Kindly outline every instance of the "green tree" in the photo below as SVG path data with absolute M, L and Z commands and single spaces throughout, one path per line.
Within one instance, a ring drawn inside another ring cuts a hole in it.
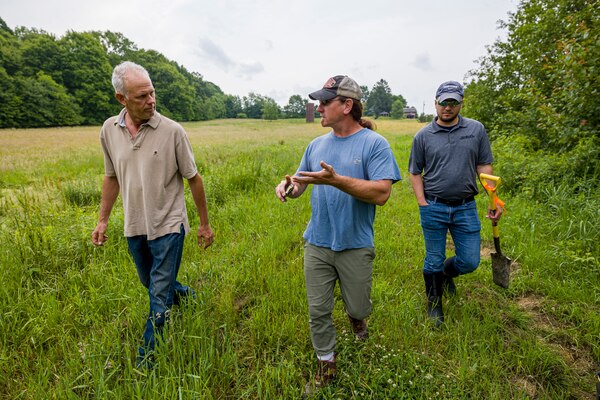
M 4 20 L 0 17 L 0 32 L 6 32 L 10 34 L 11 35 L 13 35 L 13 33 L 11 29 L 8 26 Z
M 79 109 L 77 104 L 73 98 L 68 95 L 63 87 L 59 85 L 49 76 L 40 71 L 35 77 L 16 77 L 16 81 L 17 91 L 21 106 L 20 113 L 15 119 L 19 127 L 43 127 L 67 125 L 77 125 L 81 123 L 82 119 L 79 114 Z
M 227 111 L 225 103 L 225 95 L 214 95 L 205 101 L 205 105 L 207 113 L 208 119 L 212 119 L 225 118 L 227 115 Z
M 366 86 L 359 86 L 361 90 L 362 94 L 362 96 L 361 100 L 363 103 L 367 103 L 370 93 L 368 86 L 364 85 Z
M 267 98 L 264 103 L 263 108 L 263 113 L 262 118 L 266 120 L 277 120 L 280 114 L 280 109 L 278 105 L 273 99 Z
M 380 79 L 373 87 L 368 97 L 367 108 L 373 115 L 378 116 L 382 112 L 390 112 L 392 104 L 393 96 L 391 90 L 386 80 Z
M 83 119 L 83 124 L 100 124 L 109 116 L 113 114 L 120 108 L 113 95 L 114 90 L 111 85 L 112 67 L 109 62 L 105 49 L 92 33 L 78 33 L 70 31 L 59 42 L 64 52 L 63 69 L 63 81 L 68 93 L 75 98 L 80 108 Z
M 148 71 L 155 87 L 157 99 L 157 109 L 166 116 L 178 121 L 188 121 L 194 119 L 196 99 L 196 94 L 193 86 L 189 85 L 189 81 L 180 72 L 175 65 L 171 62 L 163 55 L 153 50 L 142 50 L 138 56 L 144 60 L 142 64 Z
M 267 99 L 263 96 L 260 95 L 253 92 L 249 92 L 248 96 L 244 96 L 242 100 L 243 104 L 243 111 L 247 116 L 249 118 L 253 118 L 258 119 L 262 118 L 264 105 Z
M 14 33 L 6 25 L 4 21 L 0 18 L 0 67 L 4 68 L 7 74 L 11 76 L 17 73 L 21 70 L 22 66 L 20 43 Z
M 401 95 L 392 95 L 392 104 L 397 101 L 399 101 L 403 103 L 405 108 L 407 104 L 407 103 L 406 99 Z
M 397 97 L 392 104 L 391 113 L 391 117 L 396 119 L 400 119 L 405 117 L 404 113 L 404 109 L 406 106 L 406 100 L 401 96 L 397 96 Z
M 138 50 L 137 46 L 122 34 L 117 32 L 105 31 L 106 32 L 93 31 L 92 34 L 96 37 L 106 50 L 111 65 L 115 66 L 121 62 L 133 58 Z
M 2 105 L 0 108 L 0 128 L 16 127 L 22 107 L 22 99 L 19 97 L 15 88 L 15 83 L 13 78 L 9 76 L 4 68 L 0 66 L 0 104 Z
M 62 73 L 63 69 L 63 61 L 65 57 L 64 51 L 54 36 L 43 32 L 40 33 L 32 31 L 28 31 L 21 35 L 21 51 L 22 65 L 21 74 L 28 76 L 36 76 L 38 72 L 42 71 L 52 77 L 55 82 L 62 85 L 63 81 Z
M 225 95 L 224 103 L 226 108 L 226 118 L 235 118 L 239 115 L 243 113 L 242 101 L 240 97 L 231 95 Z
M 284 107 L 283 111 L 287 118 L 304 118 L 306 115 L 306 105 L 309 101 L 307 99 L 303 99 L 301 95 L 295 94 L 297 95 L 292 95 L 289 99 L 288 104 Z
M 434 121 L 433 120 L 434 117 L 433 114 L 427 114 L 421 113 L 418 118 L 419 122 L 424 122 L 422 123 Z
M 189 85 L 194 89 L 195 96 L 194 103 L 194 113 L 193 120 L 205 120 L 210 119 L 204 105 L 208 99 L 214 96 L 225 96 L 219 87 L 210 82 L 204 80 L 202 75 L 196 72 L 189 72 L 182 67 L 180 67 L 180 71 L 187 80 Z M 227 102 L 227 98 L 223 101 Z M 229 107 L 225 103 L 226 108 Z
M 597 100 L 600 89 L 600 8 L 596 0 L 527 0 L 520 3 L 517 11 L 502 26 L 508 29 L 507 41 L 499 41 L 489 48 L 489 54 L 481 60 L 479 68 L 471 73 L 472 81 L 466 88 L 464 114 L 482 121 L 496 144 L 498 155 L 506 160 L 502 165 L 508 176 L 504 183 L 515 189 L 525 186 L 534 194 L 541 195 L 549 183 L 565 182 L 577 190 L 586 190 L 585 186 L 598 187 L 600 151 L 600 106 Z

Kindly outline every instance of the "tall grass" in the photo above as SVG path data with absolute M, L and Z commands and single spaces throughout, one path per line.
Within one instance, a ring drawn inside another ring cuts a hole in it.
M 97 128 L 46 130 L 0 131 L 0 244 L 0 305 L 0 398 L 15 399 L 296 399 L 316 363 L 310 342 L 304 289 L 302 235 L 310 214 L 309 195 L 282 204 L 275 198 L 274 187 L 286 173 L 294 173 L 307 142 L 325 131 L 319 125 L 295 121 L 242 121 L 196 122 L 186 125 L 205 184 L 216 241 L 206 252 L 195 246 L 194 233 L 187 237 L 179 280 L 196 288 L 198 299 L 175 311 L 153 370 L 135 370 L 134 362 L 147 310 L 147 296 L 138 280 L 122 234 L 122 207 L 118 201 L 111 217 L 107 243 L 102 249 L 91 246 L 90 235 L 96 220 L 103 167 Z M 503 250 L 518 262 L 509 290 L 493 286 L 489 257 L 484 256 L 478 272 L 457 279 L 459 296 L 443 301 L 447 317 L 443 328 L 435 331 L 427 321 L 421 271 L 424 249 L 418 218 L 418 209 L 408 183 L 406 168 L 412 135 L 422 125 L 409 121 L 378 120 L 379 131 L 390 140 L 405 180 L 395 185 L 390 202 L 377 210 L 371 338 L 365 343 L 354 342 L 338 291 L 334 319 L 338 329 L 339 377 L 335 385 L 320 392 L 317 398 L 464 399 L 589 399 L 594 389 L 593 372 L 600 369 L 600 275 L 598 257 L 597 197 L 569 198 L 560 187 L 549 188 L 547 204 L 537 204 L 522 196 L 506 197 L 509 209 L 500 226 Z M 489 223 L 483 219 L 484 252 L 492 247 Z M 186 196 L 192 227 L 199 223 L 188 190 Z M 481 195 L 477 200 L 482 216 L 488 201 Z

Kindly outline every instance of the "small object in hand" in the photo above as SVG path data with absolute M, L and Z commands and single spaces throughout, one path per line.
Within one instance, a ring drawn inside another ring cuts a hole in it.
M 291 183 L 285 187 L 285 197 L 290 196 L 294 189 L 294 185 Z

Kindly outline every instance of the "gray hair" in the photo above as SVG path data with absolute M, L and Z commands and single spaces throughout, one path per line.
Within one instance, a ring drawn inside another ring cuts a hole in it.
M 133 62 L 129 61 L 124 61 L 116 66 L 113 70 L 112 79 L 112 84 L 115 90 L 115 92 L 123 95 L 127 95 L 124 80 L 127 73 L 132 72 L 136 72 L 142 75 L 150 80 L 149 74 L 145 68 Z

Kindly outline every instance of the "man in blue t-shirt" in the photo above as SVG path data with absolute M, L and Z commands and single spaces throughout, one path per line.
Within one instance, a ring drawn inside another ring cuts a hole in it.
M 373 227 L 376 205 L 384 205 L 390 196 L 393 184 L 402 178 L 388 141 L 373 131 L 373 123 L 362 118 L 361 90 L 356 82 L 347 76 L 339 75 L 328 79 L 322 89 L 310 94 L 309 98 L 320 101 L 317 110 L 321 115 L 321 126 L 333 128 L 330 132 L 313 140 L 306 149 L 298 169 L 293 177 L 288 175 L 276 188 L 276 194 L 283 203 L 288 198 L 296 198 L 303 194 L 309 184 L 313 184 L 311 199 L 312 212 L 310 221 L 304 234 L 305 244 L 304 268 L 309 309 L 311 338 L 318 360 L 317 372 L 306 388 L 307 394 L 331 382 L 336 374 L 335 351 L 336 330 L 333 324 L 334 292 L 335 283 L 339 280 L 342 297 L 354 333 L 359 340 L 365 340 L 368 335 L 366 319 L 371 311 L 372 264 L 375 256 Z
M 444 288 L 452 295 L 456 291 L 453 277 L 472 272 L 478 267 L 480 260 L 480 232 L 481 226 L 477 212 L 474 196 L 478 193 L 477 178 L 480 173 L 492 174 L 492 153 L 486 130 L 480 122 L 459 116 L 464 95 L 462 85 L 454 81 L 448 81 L 441 84 L 436 92 L 435 106 L 437 115 L 436 119 L 417 133 L 414 138 L 409 161 L 410 180 L 419 206 L 421 223 L 426 249 L 423 272 L 428 303 L 428 316 L 438 327 L 444 320 L 441 300 Z M 455 255 L 446 259 L 446 235 L 449 230 L 455 246 Z M 496 211 L 488 210 L 487 217 L 497 221 L 503 212 L 499 206 Z

